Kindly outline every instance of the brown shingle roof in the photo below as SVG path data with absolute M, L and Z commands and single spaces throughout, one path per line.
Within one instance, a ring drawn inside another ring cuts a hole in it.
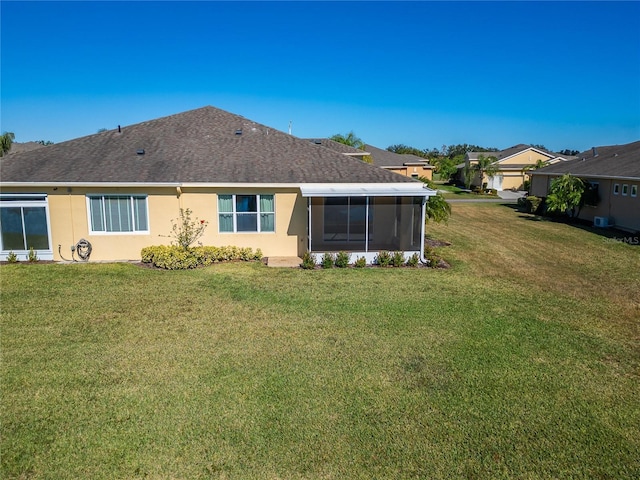
M 626 145 L 602 146 L 588 150 L 578 155 L 577 159 L 569 161 L 556 163 L 538 170 L 531 171 L 531 175 L 555 175 L 569 173 L 574 176 L 585 177 L 620 178 L 627 178 L 640 179 L 640 140 Z
M 125 127 L 120 132 L 116 129 L 52 145 L 36 150 L 2 157 L 0 173 L 2 182 L 65 183 L 83 183 L 104 182 L 127 183 L 393 183 L 415 181 L 364 163 L 358 159 L 338 153 L 231 113 L 208 106 L 202 108 Z

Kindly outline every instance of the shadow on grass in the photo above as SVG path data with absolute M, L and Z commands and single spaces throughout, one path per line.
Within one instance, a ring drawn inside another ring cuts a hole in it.
M 501 205 L 521 213 L 518 217 L 533 222 L 547 222 L 560 223 L 592 233 L 602 237 L 608 241 L 615 242 L 624 243 L 635 246 L 640 246 L 640 232 L 631 233 L 611 227 L 602 228 L 593 226 L 592 222 L 586 220 L 566 217 L 562 216 L 540 215 L 524 212 L 521 206 L 514 204 L 508 204 L 506 203 Z

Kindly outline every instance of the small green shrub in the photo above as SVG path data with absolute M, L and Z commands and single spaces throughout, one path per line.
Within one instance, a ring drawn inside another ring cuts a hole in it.
M 533 196 L 527 196 L 525 200 L 525 209 L 527 213 L 536 213 L 542 201 L 543 200 L 539 197 Z
M 392 258 L 391 253 L 385 250 L 381 250 L 378 254 L 375 259 L 375 263 L 382 267 L 387 267 L 390 265 Z
M 27 258 L 29 262 L 34 263 L 39 261 L 39 259 L 33 247 L 31 247 L 29 251 L 28 256 Z
M 355 262 L 354 263 L 354 267 L 358 268 L 362 268 L 366 267 L 367 261 L 366 263 L 366 259 L 363 255 L 362 257 L 357 258 Z
M 315 255 L 311 254 L 311 253 L 307 251 L 303 254 L 302 259 L 301 267 L 304 269 L 314 269 L 316 266 L 316 259 Z
M 249 247 L 242 248 L 231 246 L 215 247 L 217 246 L 201 246 L 184 249 L 184 247 L 177 245 L 163 246 L 152 246 L 143 248 L 141 252 L 141 259 L 143 263 L 152 263 L 155 267 L 173 270 L 180 269 L 188 269 L 195 268 L 199 266 L 208 266 L 214 263 L 225 261 L 259 261 L 263 256 L 262 252 L 259 248 L 255 252 Z
M 438 265 L 440 261 L 440 257 L 436 254 L 434 249 L 430 246 L 429 245 L 425 245 L 424 254 L 424 256 L 427 261 L 428 266 L 432 268 L 436 268 Z
M 351 255 L 347 252 L 343 251 L 341 251 L 336 254 L 335 259 L 335 266 L 339 268 L 345 268 L 349 266 L 350 260 Z
M 406 264 L 409 267 L 417 267 L 419 262 L 419 255 L 416 253 L 415 252 L 412 256 L 407 259 Z
M 186 251 L 193 243 L 204 235 L 204 231 L 208 225 L 207 221 L 198 219 L 192 220 L 191 217 L 192 212 L 189 208 L 185 209 L 179 208 L 180 218 L 171 221 L 173 223 L 171 232 L 169 236 L 174 239 L 174 243 L 180 246 Z
M 10 263 L 16 263 L 18 262 L 18 258 L 14 251 L 10 251 L 6 258 L 6 261 Z
M 331 253 L 327 252 L 325 253 L 324 253 L 322 258 L 321 260 L 321 264 L 322 268 L 328 269 L 333 267 L 335 260 L 335 256 Z
M 394 251 L 391 257 L 391 262 L 392 266 L 396 267 L 400 267 L 404 265 L 405 261 L 404 254 L 402 251 Z

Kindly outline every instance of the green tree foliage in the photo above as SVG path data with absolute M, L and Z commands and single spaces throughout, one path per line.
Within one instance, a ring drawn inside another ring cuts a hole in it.
M 464 155 L 469 152 L 482 152 L 497 151 L 497 148 L 487 148 L 475 145 L 467 144 L 459 144 L 457 145 L 443 146 L 444 154 L 445 155 L 450 158 L 453 158 L 459 155 Z
M 364 142 L 351 131 L 347 135 L 337 134 L 330 137 L 330 139 L 336 142 L 343 144 L 362 150 L 364 150 Z
M 495 176 L 499 174 L 499 167 L 496 162 L 497 158 L 494 156 L 486 156 L 482 154 L 478 156 L 477 164 L 476 162 L 472 167 L 479 176 L 482 183 L 484 179 L 484 175 L 491 177 Z M 484 182 L 481 186 L 481 190 L 484 190 Z
M 447 223 L 451 213 L 451 206 L 442 195 L 438 193 L 434 196 L 430 196 L 425 206 L 426 220 L 438 223 L 442 222 Z
M 580 152 L 577 150 L 565 149 L 558 152 L 562 155 L 571 156 L 575 156 L 579 154 Z
M 386 150 L 398 154 L 411 154 L 427 159 L 429 158 L 428 154 L 426 151 L 400 144 L 395 145 L 388 146 Z
M 446 157 L 441 157 L 435 164 L 435 171 L 440 175 L 440 179 L 444 181 L 449 181 L 453 175 L 454 176 L 457 171 L 457 164 L 462 162 L 457 162 L 453 159 Z
M 553 212 L 565 212 L 571 217 L 576 216 L 576 208 L 580 207 L 585 189 L 585 183 L 579 178 L 575 177 L 570 174 L 566 174 L 555 179 L 552 183 L 546 201 L 547 210 Z
M 41 145 L 46 146 L 54 144 L 55 143 L 49 140 L 38 140 L 34 143 L 37 143 Z
M 463 170 L 463 181 L 466 189 L 469 189 L 471 186 L 471 184 L 477 173 L 473 165 L 466 165 Z
M 0 138 L 0 156 L 3 156 L 9 152 L 13 143 L 15 139 L 15 134 L 11 132 L 4 132 Z

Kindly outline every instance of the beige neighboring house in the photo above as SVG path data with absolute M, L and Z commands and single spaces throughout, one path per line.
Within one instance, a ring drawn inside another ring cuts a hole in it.
M 379 167 L 407 177 L 416 179 L 425 178 L 429 180 L 433 180 L 433 171 L 435 167 L 429 164 L 427 159 L 411 154 L 399 154 L 375 147 L 371 145 L 364 145 L 362 150 L 327 139 L 314 139 L 309 140 L 317 145 L 321 145 L 343 154 L 355 157 Z
M 429 164 L 427 159 L 411 154 L 399 154 L 375 147 L 371 145 L 365 145 L 365 150 L 369 152 L 372 158 L 372 163 L 377 166 L 401 175 L 417 179 L 420 178 L 425 178 L 429 180 L 433 180 L 433 171 L 435 167 Z
M 389 172 L 349 156 L 213 107 L 206 107 L 2 157 L 0 161 L 0 260 L 13 251 L 23 261 L 32 247 L 41 260 L 61 260 L 72 257 L 72 249 L 86 239 L 92 246 L 90 261 L 140 260 L 142 247 L 171 243 L 170 232 L 182 209 L 191 209 L 192 217 L 209 222 L 201 241 L 205 245 L 260 248 L 265 256 L 298 257 L 308 251 L 320 255 L 343 250 L 372 261 L 380 250 L 402 251 L 407 256 L 424 252 L 425 204 L 434 193 L 421 182 Z
M 487 188 L 499 191 L 506 190 L 522 190 L 526 181 L 530 179 L 529 172 L 540 162 L 552 164 L 569 160 L 576 157 L 565 156 L 528 145 L 521 144 L 504 150 L 491 152 L 468 152 L 465 157 L 465 163 L 458 165 L 457 180 L 464 184 L 464 168 L 476 164 L 480 156 L 496 158 L 495 163 L 498 167 L 498 174 L 490 177 L 484 174 L 482 180 L 477 174 L 470 185 L 480 187 L 484 182 Z
M 605 146 L 595 147 L 578 155 L 576 159 L 556 164 L 531 172 L 532 176 L 530 194 L 540 197 L 547 197 L 552 181 L 565 174 L 570 174 L 587 182 L 597 191 L 597 199 L 593 200 L 594 205 L 585 205 L 580 209 L 579 218 L 589 221 L 598 227 L 613 226 L 620 229 L 635 232 L 640 231 L 640 198 L 638 190 L 640 189 L 640 141 L 623 145 Z

